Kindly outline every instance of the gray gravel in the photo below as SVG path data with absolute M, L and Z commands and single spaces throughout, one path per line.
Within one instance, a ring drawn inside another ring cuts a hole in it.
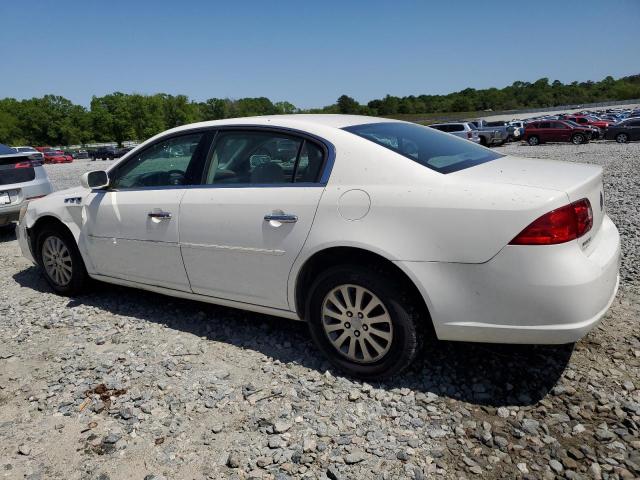
M 623 234 L 622 289 L 602 324 L 574 347 L 523 347 L 431 342 L 423 359 L 406 375 L 387 383 L 366 384 L 334 373 L 312 346 L 303 324 L 101 284 L 92 293 L 71 299 L 53 295 L 35 268 L 22 258 L 12 234 L 0 239 L 0 478 L 61 479 L 129 479 L 308 478 L 331 479 L 514 478 L 623 479 L 640 477 L 640 340 L 637 327 L 640 298 L 639 271 L 640 144 L 621 145 L 599 142 L 586 145 L 504 146 L 500 150 L 519 155 L 595 163 L 605 166 L 607 209 Z M 96 165 L 84 160 L 71 164 L 46 166 L 57 189 L 75 185 L 80 174 Z

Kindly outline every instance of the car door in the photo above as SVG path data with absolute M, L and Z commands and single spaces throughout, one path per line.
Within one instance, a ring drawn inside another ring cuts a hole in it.
M 538 125 L 538 134 L 540 138 L 540 140 L 544 142 L 551 141 L 555 141 L 553 138 L 551 127 L 551 123 L 547 121 L 548 122 L 540 122 Z
M 308 236 L 324 186 L 320 179 L 329 151 L 326 145 L 309 138 L 295 136 L 275 130 L 253 129 L 249 130 L 222 130 L 218 132 L 205 168 L 202 187 L 187 190 L 181 204 L 180 242 L 182 254 L 193 293 L 288 310 L 287 285 L 290 271 Z
M 108 188 L 94 191 L 86 198 L 84 231 L 88 254 L 97 274 L 179 290 L 190 290 L 179 247 L 179 220 L 180 202 L 187 186 L 191 184 L 196 171 L 198 176 L 212 136 L 201 131 L 182 134 L 163 138 L 123 162 L 109 172 L 110 183 Z
M 640 140 L 640 120 L 633 120 L 624 125 L 626 126 L 625 130 L 628 134 L 630 140 Z
M 553 130 L 553 135 L 556 141 L 567 142 L 570 140 L 571 135 L 571 131 L 570 127 L 562 122 L 551 122 L 552 132 Z

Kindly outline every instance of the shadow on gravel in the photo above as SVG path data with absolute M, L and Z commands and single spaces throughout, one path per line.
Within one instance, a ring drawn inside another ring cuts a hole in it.
M 0 226 L 0 243 L 10 242 L 16 240 L 15 224 L 11 224 L 9 225 L 4 225 Z
M 406 388 L 417 392 L 430 393 L 488 408 L 506 405 L 533 405 L 544 397 L 555 385 L 569 362 L 574 345 L 548 346 L 501 345 L 436 341 L 426 343 L 423 358 L 417 361 L 414 366 L 397 378 L 372 385 L 382 389 Z M 332 367 L 313 346 L 304 323 L 292 321 L 194 301 L 183 300 L 134 289 L 96 282 L 90 293 L 69 300 L 68 307 L 72 309 L 80 305 L 97 307 L 111 313 L 165 325 L 169 328 L 193 334 L 211 341 L 222 342 L 259 352 L 283 363 L 293 362 L 323 372 Z M 36 267 L 32 267 L 13 275 L 16 282 L 23 287 L 43 292 L 52 292 Z

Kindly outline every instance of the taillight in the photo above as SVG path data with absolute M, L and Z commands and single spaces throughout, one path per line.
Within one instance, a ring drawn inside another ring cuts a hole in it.
M 19 162 L 15 164 L 14 163 L 14 168 L 18 169 L 23 168 L 31 168 L 32 166 L 32 165 L 31 161 L 26 161 L 24 162 Z
M 538 218 L 527 227 L 509 243 L 513 245 L 548 245 L 564 243 L 579 238 L 588 232 L 593 227 L 593 214 L 589 200 L 585 198 L 550 212 Z
M 467 133 L 467 137 L 468 139 L 472 139 L 473 135 L 471 131 L 468 131 Z

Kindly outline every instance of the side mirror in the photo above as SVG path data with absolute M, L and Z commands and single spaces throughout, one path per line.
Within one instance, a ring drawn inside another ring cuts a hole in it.
M 93 189 L 106 188 L 109 184 L 109 180 L 107 172 L 102 170 L 98 170 L 85 173 L 81 177 L 81 184 L 84 188 Z

